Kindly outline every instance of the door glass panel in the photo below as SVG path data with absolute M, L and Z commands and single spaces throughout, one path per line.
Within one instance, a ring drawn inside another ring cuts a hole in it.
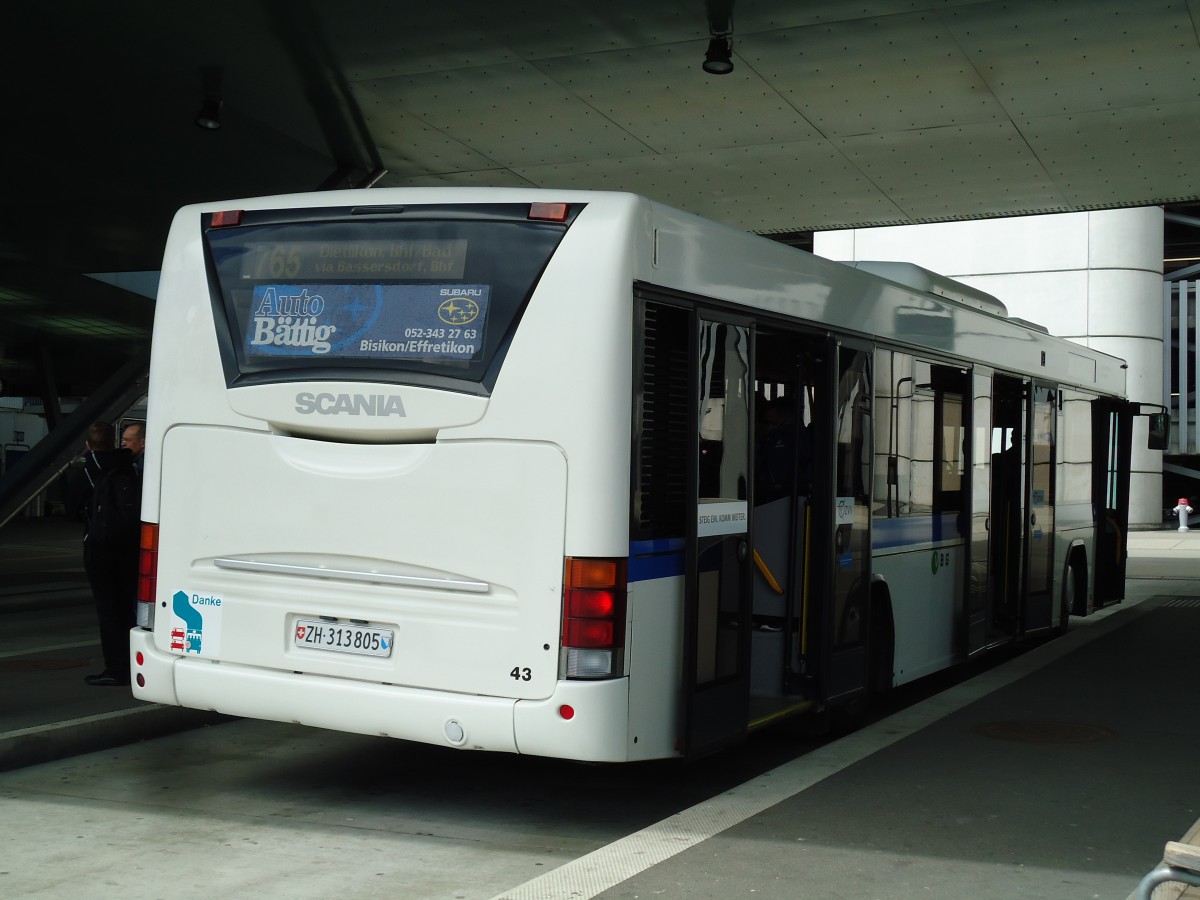
M 1057 410 L 1057 390 L 1051 387 L 1038 385 L 1034 388 L 1031 415 L 1031 441 L 1029 467 L 1030 488 L 1029 501 L 1029 590 L 1025 623 L 1027 628 L 1047 627 L 1051 624 L 1052 610 L 1054 521 L 1055 511 L 1055 461 Z
M 824 366 L 817 361 L 821 345 L 797 334 L 759 328 L 755 336 L 754 375 L 755 450 L 754 454 L 751 581 L 752 585 L 751 692 L 752 714 L 767 714 L 793 701 L 782 698 L 780 706 L 765 702 L 765 698 L 795 697 L 804 682 L 791 676 L 805 674 L 809 663 L 807 587 L 812 585 L 807 568 L 810 548 L 814 462 L 814 430 L 819 429 L 815 401 L 824 392 L 817 387 Z
M 971 653 L 986 647 L 990 638 L 989 557 L 989 536 L 991 505 L 992 421 L 992 380 L 990 376 L 975 374 L 972 379 L 973 389 L 971 460 L 970 573 L 967 612 L 967 652 Z
M 996 376 L 994 380 L 992 427 L 990 445 L 992 455 L 989 578 L 992 643 L 1009 638 L 1017 633 L 1020 620 L 1022 575 L 1024 571 L 1022 555 L 1025 533 L 1025 385 L 1008 377 Z
M 700 389 L 698 423 L 697 572 L 696 684 L 701 685 L 739 674 L 743 667 L 742 625 L 746 542 L 748 527 L 750 404 L 749 329 L 728 324 L 701 321 L 699 340 Z
M 1096 509 L 1096 559 L 1093 594 L 1093 602 L 1097 608 L 1124 597 L 1125 567 L 1125 534 L 1128 526 L 1129 454 L 1131 446 L 1131 419 L 1127 404 L 1098 399 L 1093 402 L 1093 454 L 1094 502 Z
M 1109 415 L 1109 425 L 1108 432 L 1109 436 L 1106 469 L 1106 509 L 1113 510 L 1118 509 L 1120 492 L 1119 488 L 1120 480 L 1119 473 L 1121 457 L 1119 447 L 1119 415 L 1114 412 Z
M 869 491 L 874 443 L 872 433 L 871 355 L 864 351 L 841 347 L 838 356 L 837 431 L 835 471 L 833 589 L 833 605 L 829 631 L 831 655 L 827 696 L 831 697 L 863 689 L 866 676 L 866 653 L 870 531 Z

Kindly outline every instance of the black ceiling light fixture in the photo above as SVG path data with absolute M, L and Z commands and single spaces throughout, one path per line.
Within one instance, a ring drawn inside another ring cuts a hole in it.
M 203 93 L 203 99 L 202 104 L 194 119 L 195 124 L 199 127 L 206 130 L 216 130 L 221 128 L 221 115 L 223 104 L 222 88 L 223 70 L 216 66 L 206 66 L 201 69 Z
M 219 98 L 205 98 L 202 105 L 195 118 L 195 124 L 202 129 L 215 130 L 221 127 L 220 115 L 222 102 Z
M 729 35 L 716 35 L 711 38 L 703 65 L 703 70 L 710 74 L 721 75 L 731 73 L 734 67 L 731 59 L 732 53 L 731 41 Z
M 732 52 L 732 35 L 733 29 L 732 14 L 733 0 L 706 0 L 706 8 L 709 30 L 711 36 L 702 69 L 707 73 L 717 75 L 725 75 L 733 71 Z

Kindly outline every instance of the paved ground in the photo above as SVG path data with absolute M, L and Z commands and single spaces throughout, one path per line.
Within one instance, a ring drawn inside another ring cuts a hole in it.
M 1200 807 L 1200 721 L 1192 694 L 1200 623 L 1200 532 L 1161 531 L 1132 534 L 1126 602 L 1072 623 L 1070 632 L 864 729 L 778 766 L 723 793 L 568 860 L 557 859 L 544 876 L 512 887 L 510 863 L 475 891 L 422 891 L 407 880 L 410 896 L 529 897 L 982 898 L 1124 898 L 1156 862 L 1166 840 L 1196 839 Z M 86 687 L 81 677 L 101 666 L 74 525 L 40 519 L 0 528 L 0 660 L 6 687 L 0 707 L 0 770 L 64 759 L 0 777 L 5 796 L 48 817 L 61 805 L 39 806 L 40 782 L 70 777 L 72 795 L 88 796 L 89 817 L 127 834 L 134 859 L 147 840 L 162 841 L 185 872 L 202 869 L 213 846 L 195 840 L 186 821 L 147 816 L 145 808 L 120 798 L 123 750 L 107 750 L 103 787 L 81 774 L 101 770 L 77 755 L 126 745 L 214 720 L 204 714 L 140 703 L 123 690 Z M 52 853 L 58 886 L 86 891 L 94 859 L 65 859 L 34 829 L 37 817 L 0 824 L 8 849 L 0 883 L 32 892 L 39 884 L 38 854 Z M 233 793 L 218 807 L 210 796 L 204 815 L 223 824 L 225 845 L 245 822 L 221 818 L 247 780 L 215 728 L 201 735 L 166 737 L 161 754 L 137 750 L 127 770 L 131 783 L 186 778 L 178 747 L 221 748 Z M 235 722 L 228 734 L 242 741 L 265 740 L 264 751 L 246 751 L 249 768 L 279 754 L 277 726 Z M 389 835 L 388 852 L 411 826 L 382 811 L 359 845 L 348 841 L 346 849 L 374 851 L 377 834 Z M 290 864 L 282 831 L 279 858 L 257 855 L 248 863 L 259 884 L 286 884 L 286 868 L 275 879 L 264 867 Z M 457 850 L 465 867 L 490 865 L 469 841 Z M 564 826 L 539 822 L 552 834 Z M 536 780 L 525 790 L 537 801 Z M 147 757 L 160 769 L 146 772 Z
M 98 627 L 82 563 L 80 525 L 58 518 L 16 518 L 0 528 L 0 669 L 5 687 L 0 708 L 0 770 L 116 746 L 220 720 L 212 714 L 148 704 L 134 699 L 127 689 L 97 688 L 84 685 L 83 676 L 103 669 L 98 640 Z

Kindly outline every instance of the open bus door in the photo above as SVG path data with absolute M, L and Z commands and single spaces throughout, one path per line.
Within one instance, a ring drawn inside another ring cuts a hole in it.
M 991 375 L 977 371 L 972 376 L 972 436 L 970 556 L 967 613 L 964 617 L 966 654 L 970 655 L 1010 641 L 1017 635 L 1021 606 L 1026 488 L 1024 476 L 1027 384 L 1022 380 L 998 373 Z
M 818 476 L 831 470 L 826 442 L 830 433 L 829 343 L 822 337 L 759 323 L 754 344 L 755 419 L 752 524 L 752 592 L 750 730 L 816 707 L 823 643 L 819 636 L 828 539 L 825 524 L 832 508 L 830 479 Z
M 1036 380 L 1031 386 L 1027 423 L 1026 501 L 1028 510 L 1025 532 L 1025 594 L 1022 610 L 1022 632 L 1027 633 L 1049 628 L 1057 614 L 1058 606 L 1053 595 L 1055 562 L 1056 456 L 1058 408 L 1058 386 Z
M 870 661 L 870 634 L 871 522 L 870 495 L 874 449 L 872 410 L 872 350 L 842 343 L 834 356 L 836 393 L 833 411 L 833 509 L 827 511 L 825 520 L 833 530 L 828 559 L 830 588 L 821 612 L 823 646 L 821 656 L 821 693 L 824 700 L 840 703 L 866 693 Z
M 1075 614 L 1083 615 L 1124 598 L 1124 586 L 1126 570 L 1126 540 L 1129 512 L 1130 463 L 1132 443 L 1132 421 L 1136 404 L 1105 398 L 1096 398 L 1092 406 L 1093 507 L 1096 513 L 1094 583 L 1091 605 L 1071 610 Z M 1086 598 L 1077 598 L 1077 607 L 1087 603 Z
M 689 528 L 684 623 L 684 680 L 685 694 L 684 755 L 696 755 L 713 751 L 743 738 L 747 730 L 750 683 L 750 588 L 751 392 L 750 327 L 731 320 L 700 315 L 699 336 L 693 378 L 696 448 L 690 469 L 695 511 Z

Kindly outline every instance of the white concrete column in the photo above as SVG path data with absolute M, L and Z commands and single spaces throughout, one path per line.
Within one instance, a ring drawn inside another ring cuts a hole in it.
M 1126 360 L 1128 399 L 1149 404 L 1163 404 L 1162 254 L 1163 246 L 1163 210 L 1158 207 L 1142 208 L 819 233 L 814 236 L 814 252 L 828 258 L 846 260 L 883 260 L 911 262 L 998 296 L 1013 316 L 1042 324 L 1052 333 Z M 1161 452 L 1146 450 L 1146 419 L 1135 419 L 1131 476 L 1130 525 L 1158 527 L 1162 524 Z

